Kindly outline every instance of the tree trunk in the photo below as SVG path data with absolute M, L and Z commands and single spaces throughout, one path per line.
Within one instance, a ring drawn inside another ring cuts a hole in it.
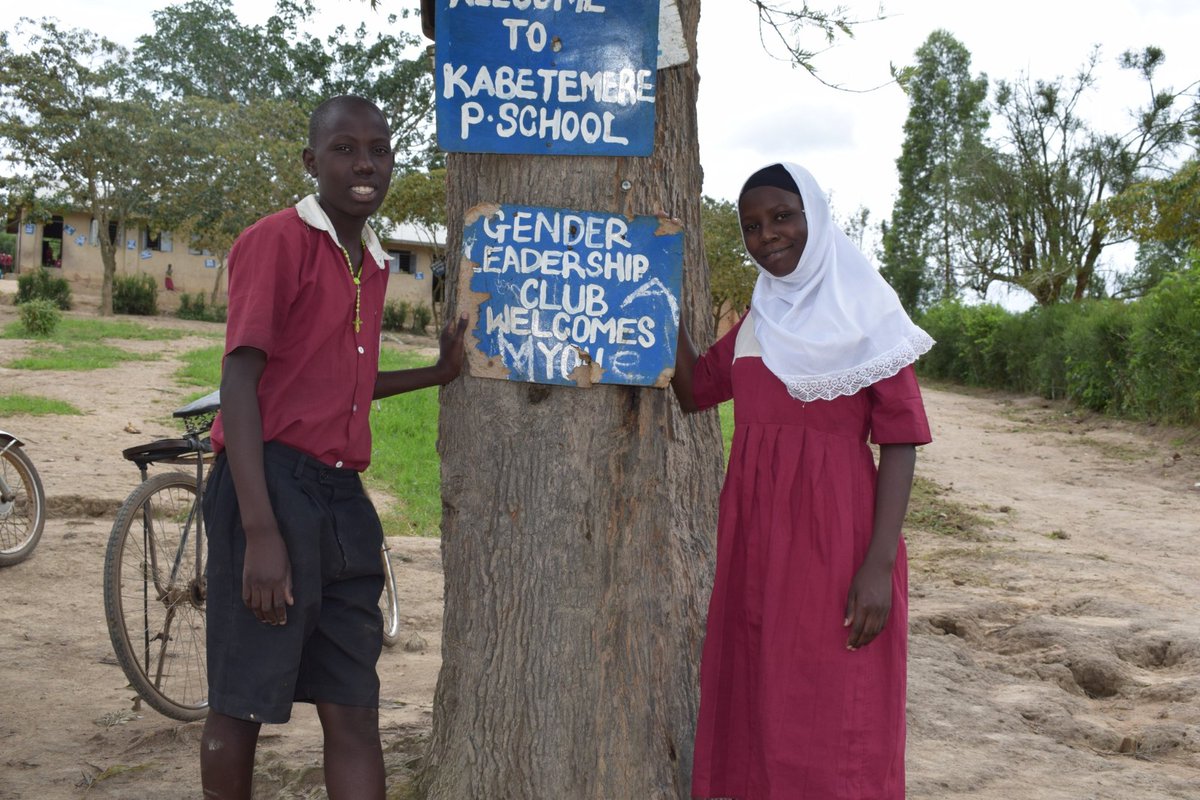
M 698 695 L 698 661 L 710 581 L 721 465 L 720 433 L 715 412 L 684 418 L 669 390 L 604 386 L 578 390 L 464 376 L 443 390 L 439 446 L 442 462 L 445 622 L 430 750 L 419 782 L 421 795 L 435 800 L 557 798 L 580 800 L 623 798 L 688 799 Z M 546 157 L 451 154 L 448 169 L 449 253 L 461 253 L 463 213 L 478 202 L 491 201 L 635 214 L 666 210 L 686 226 L 683 314 L 700 345 L 712 340 L 707 271 L 701 246 L 699 162 L 695 111 L 698 79 L 693 63 L 659 72 L 656 147 L 650 158 Z M 693 55 L 700 0 L 680 0 L 684 28 Z M 450 258 L 446 299 L 453 315 L 459 275 L 458 258 Z
M 109 237 L 107 221 L 102 219 L 101 238 L 100 245 L 103 269 L 100 303 L 98 313 L 102 316 L 112 316 L 114 312 L 113 307 L 113 287 L 116 269 L 116 261 L 115 257 L 116 247 L 115 243 L 108 241 Z
M 216 308 L 220 294 L 221 284 L 225 271 L 229 252 L 225 252 L 218 261 L 216 269 L 216 273 L 212 290 L 211 289 L 209 304 L 211 308 Z

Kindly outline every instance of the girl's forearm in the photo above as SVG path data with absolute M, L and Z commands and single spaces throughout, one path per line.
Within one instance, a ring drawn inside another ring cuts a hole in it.
M 675 369 L 671 384 L 682 410 L 686 413 L 695 413 L 698 409 L 694 397 L 692 385 L 694 366 L 698 356 L 681 315 L 679 326 L 679 331 Z
M 867 555 L 867 560 L 890 566 L 895 563 L 896 554 L 911 491 L 915 467 L 916 449 L 914 445 L 901 444 L 881 445 L 876 489 L 874 527 L 872 538 Z

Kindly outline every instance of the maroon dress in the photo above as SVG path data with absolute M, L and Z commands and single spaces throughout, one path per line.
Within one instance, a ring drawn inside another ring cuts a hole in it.
M 849 396 L 810 402 L 797 401 L 757 357 L 733 358 L 740 323 L 696 362 L 693 385 L 696 402 L 703 408 L 734 398 L 735 428 L 729 465 L 720 500 L 716 578 L 709 609 L 700 675 L 701 698 L 692 787 L 693 797 L 745 800 L 896 800 L 904 797 L 905 708 L 907 635 L 907 566 L 903 539 L 899 544 L 892 584 L 892 608 L 885 628 L 872 643 L 853 652 L 846 649 L 845 607 L 850 584 L 867 551 L 873 530 L 876 466 L 867 439 L 879 444 L 925 444 L 931 437 L 912 367 Z

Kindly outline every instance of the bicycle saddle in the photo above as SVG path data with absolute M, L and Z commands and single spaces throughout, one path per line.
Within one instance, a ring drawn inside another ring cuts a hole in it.
M 220 408 L 220 390 L 218 389 L 174 411 L 173 416 L 181 419 L 217 412 Z

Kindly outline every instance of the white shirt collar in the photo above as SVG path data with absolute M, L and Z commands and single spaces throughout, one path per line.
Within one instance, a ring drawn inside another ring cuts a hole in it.
M 327 232 L 338 246 L 342 247 L 335 229 L 324 210 L 319 203 L 316 194 L 310 194 L 295 205 L 301 219 L 310 226 Z M 387 269 L 387 257 L 377 236 L 369 224 L 364 224 L 363 240 L 380 270 Z

